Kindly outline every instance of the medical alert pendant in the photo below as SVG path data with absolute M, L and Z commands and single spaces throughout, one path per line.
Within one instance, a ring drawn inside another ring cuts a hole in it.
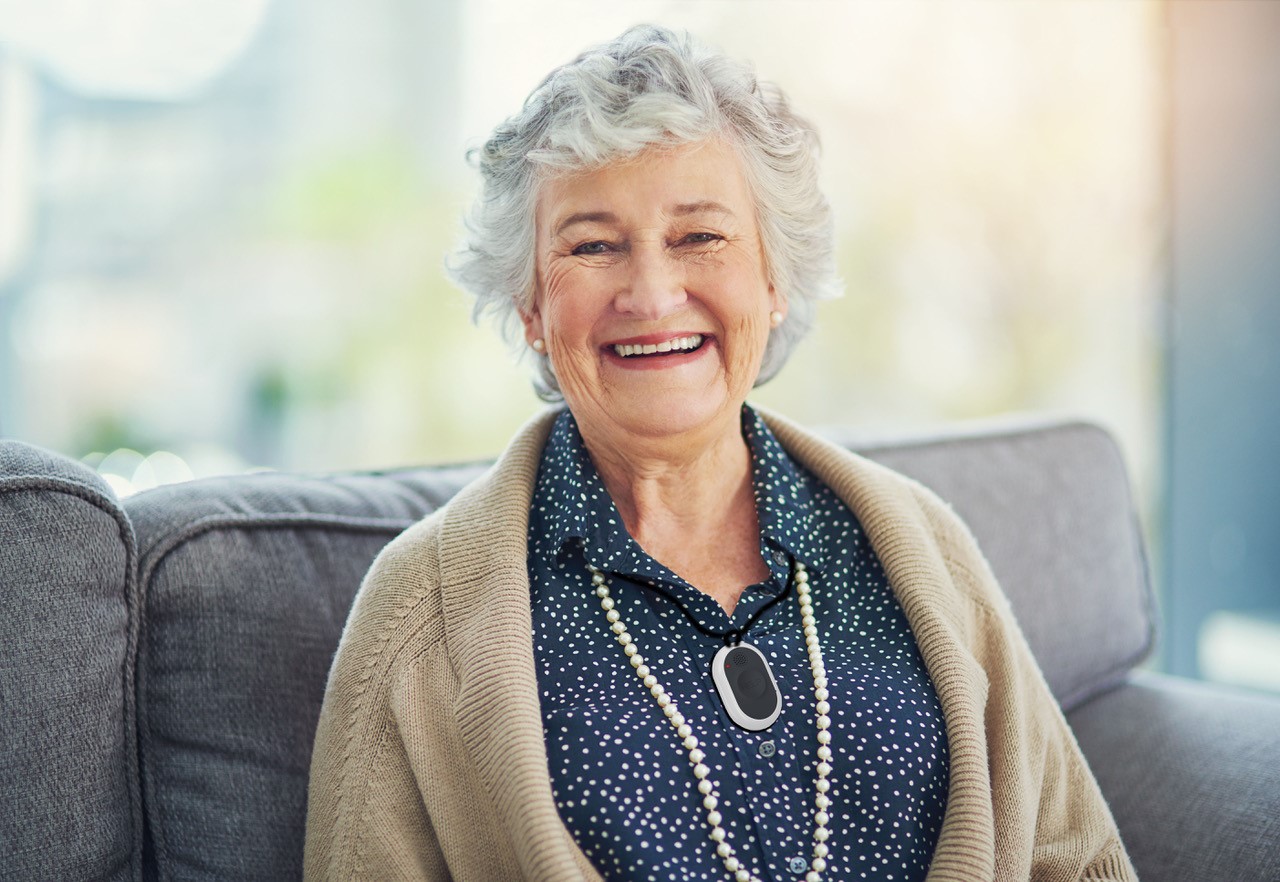
M 767 660 L 757 648 L 746 642 L 735 645 L 722 647 L 716 654 L 712 662 L 712 676 L 720 698 L 728 714 L 735 724 L 749 731 L 759 731 L 769 728 L 778 718 L 781 707 L 780 691 Z

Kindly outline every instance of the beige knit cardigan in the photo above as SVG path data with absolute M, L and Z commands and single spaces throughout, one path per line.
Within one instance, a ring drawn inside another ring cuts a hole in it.
M 398 537 L 378 556 L 355 601 L 328 682 L 312 759 L 304 873 L 307 880 L 456 880 L 466 882 L 601 880 L 558 816 L 551 789 L 535 672 L 526 559 L 528 513 L 540 456 L 555 413 L 551 410 L 524 426 L 493 468 L 442 508 Z M 1100 791 L 974 540 L 956 516 L 923 486 L 808 433 L 779 417 L 763 414 L 784 448 L 835 491 L 862 523 L 911 626 L 941 704 L 949 739 L 951 788 L 927 882 L 987 880 L 1133 880 L 1137 879 Z M 834 770 L 832 796 L 839 800 L 840 769 Z M 842 848 L 838 829 L 830 847 Z

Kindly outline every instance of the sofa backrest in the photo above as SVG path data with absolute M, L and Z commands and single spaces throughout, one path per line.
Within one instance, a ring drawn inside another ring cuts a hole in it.
M 127 499 L 124 506 L 137 536 L 137 589 L 141 606 L 136 688 L 145 828 L 145 878 L 163 880 L 216 879 L 283 880 L 300 878 L 310 751 L 330 662 L 359 581 L 381 547 L 405 527 L 433 510 L 483 470 L 483 464 L 360 475 L 303 476 L 267 473 L 165 486 Z M 925 483 L 954 505 L 982 545 L 1060 702 L 1070 707 L 1116 683 L 1150 648 L 1153 622 L 1141 542 L 1123 465 L 1112 439 L 1095 427 L 1065 423 L 892 443 L 853 443 L 858 450 Z M 4 535 L 25 536 L 24 528 L 9 527 Z M 42 553 L 67 554 L 55 544 Z
M 300 878 L 311 745 L 330 664 L 355 591 L 378 551 L 399 532 L 434 509 L 484 469 L 480 465 L 389 474 L 312 477 L 266 473 L 167 486 L 129 498 L 125 505 L 139 537 L 139 572 L 143 617 L 137 678 L 139 741 L 149 846 L 145 857 L 148 880 L 260 880 L 268 882 Z
M 1144 545 L 1124 461 L 1114 439 L 1098 426 L 1077 422 L 1042 422 L 983 427 L 958 434 L 879 443 L 843 439 L 866 455 L 920 481 L 952 505 L 976 537 L 1012 607 L 1055 697 L 1066 711 L 1117 684 L 1149 654 L 1154 642 L 1156 618 Z
M 107 484 L 86 466 L 25 444 L 0 441 L 0 880 L 139 880 L 143 823 L 136 765 L 133 677 L 138 614 L 134 568 L 134 537 L 129 523 Z

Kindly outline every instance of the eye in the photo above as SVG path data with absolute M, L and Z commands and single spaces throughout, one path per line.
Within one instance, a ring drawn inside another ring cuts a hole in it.
M 681 241 L 682 244 L 692 244 L 697 245 L 706 244 L 721 240 L 723 237 L 717 234 L 709 232 L 695 232 L 684 237 Z
M 608 243 L 601 241 L 589 241 L 581 244 L 575 247 L 571 253 L 575 255 L 599 255 L 607 253 L 610 247 Z

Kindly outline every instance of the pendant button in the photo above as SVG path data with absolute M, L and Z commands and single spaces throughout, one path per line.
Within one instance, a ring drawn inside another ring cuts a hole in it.
M 792 873 L 798 874 L 805 873 L 809 868 L 809 863 L 802 857 L 797 856 L 790 859 L 790 869 Z
M 765 740 L 758 747 L 758 755 L 764 758 L 770 758 L 774 756 L 776 752 L 776 746 L 774 741 L 770 740 Z

